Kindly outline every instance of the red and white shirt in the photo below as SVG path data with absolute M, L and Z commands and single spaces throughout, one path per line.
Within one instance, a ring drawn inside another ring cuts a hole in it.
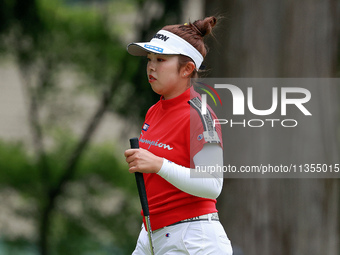
M 194 168 L 193 157 L 202 149 L 204 144 L 208 142 L 220 143 L 222 147 L 222 139 L 220 126 L 213 128 L 211 120 L 216 117 L 209 106 L 208 109 L 209 114 L 204 116 L 200 115 L 200 95 L 191 88 L 187 90 L 182 94 L 175 98 L 167 100 L 161 99 L 148 110 L 139 140 L 140 147 L 148 150 L 157 156 L 162 157 L 179 165 L 189 168 Z M 217 212 L 216 205 L 216 199 L 209 199 L 191 195 L 177 188 L 157 174 L 143 174 L 149 206 L 151 226 L 152 230 L 161 228 L 182 220 L 210 213 Z

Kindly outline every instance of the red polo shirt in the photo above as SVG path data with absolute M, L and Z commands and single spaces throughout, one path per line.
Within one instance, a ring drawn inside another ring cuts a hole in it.
M 163 157 L 177 164 L 188 168 L 193 167 L 192 157 L 201 150 L 206 142 L 203 135 L 204 128 L 202 123 L 202 119 L 197 111 L 190 106 L 189 100 L 195 97 L 199 98 L 199 94 L 192 89 L 188 89 L 184 93 L 173 99 L 165 100 L 161 97 L 159 101 L 148 110 L 139 140 L 140 147 L 148 150 L 159 157 Z M 161 177 L 157 174 L 144 174 L 144 179 L 149 206 L 151 226 L 153 231 L 184 219 L 190 218 L 209 213 L 217 212 L 215 204 L 217 200 L 203 198 L 191 195 L 180 190 Z M 222 141 L 220 129 L 217 130 L 220 141 Z M 216 118 L 213 112 L 212 115 Z

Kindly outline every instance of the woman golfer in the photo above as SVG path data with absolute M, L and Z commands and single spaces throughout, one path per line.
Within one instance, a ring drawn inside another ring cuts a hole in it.
M 207 53 L 203 38 L 210 33 L 216 22 L 216 17 L 209 17 L 189 24 L 164 26 L 149 42 L 129 44 L 127 49 L 129 53 L 135 56 L 147 56 L 147 76 L 153 91 L 162 96 L 160 100 L 148 110 L 139 140 L 140 149 L 132 149 L 126 150 L 125 155 L 131 173 L 138 172 L 143 173 L 149 206 L 154 252 L 159 255 L 199 254 L 232 255 L 231 243 L 218 219 L 216 207 L 216 199 L 221 192 L 223 180 L 222 175 L 213 175 L 207 174 L 206 178 L 193 178 L 190 173 L 195 172 L 195 168 L 219 165 L 223 166 L 223 159 L 222 138 L 220 128 L 212 125 L 215 116 L 209 107 L 206 114 L 201 114 L 201 96 L 193 90 L 189 79 L 197 76 L 202 62 Z M 133 255 L 140 255 L 151 254 L 151 249 L 145 225 L 143 225 Z

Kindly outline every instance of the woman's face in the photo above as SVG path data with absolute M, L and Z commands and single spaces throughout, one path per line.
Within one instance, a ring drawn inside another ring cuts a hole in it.
M 178 60 L 178 55 L 166 55 L 150 53 L 147 56 L 148 61 L 147 68 L 147 73 L 149 82 L 154 92 L 164 97 L 164 99 L 170 99 L 176 97 L 184 92 L 188 87 L 188 83 L 189 79 L 184 76 L 184 71 L 178 68 L 179 64 Z

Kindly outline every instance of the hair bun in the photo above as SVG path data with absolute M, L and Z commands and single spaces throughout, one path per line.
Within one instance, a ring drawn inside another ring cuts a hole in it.
M 212 29 L 216 24 L 217 23 L 217 19 L 213 16 L 209 17 L 208 17 L 203 20 L 196 20 L 193 24 L 192 22 L 192 26 L 198 33 L 200 35 L 203 37 L 211 33 Z

